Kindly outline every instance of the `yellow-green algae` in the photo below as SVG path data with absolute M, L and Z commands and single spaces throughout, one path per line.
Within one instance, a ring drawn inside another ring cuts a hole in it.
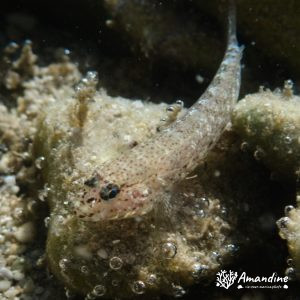
M 244 141 L 243 147 L 252 151 L 255 158 L 264 162 L 275 174 L 296 179 L 300 166 L 300 97 L 293 94 L 291 81 L 287 81 L 283 90 L 278 89 L 273 92 L 262 88 L 259 93 L 248 95 L 236 105 L 232 118 L 233 128 L 241 137 Z
M 259 93 L 248 95 L 238 103 L 232 117 L 233 128 L 239 134 L 243 141 L 242 147 L 252 152 L 255 158 L 265 163 L 272 172 L 273 178 L 294 182 L 298 191 L 298 195 L 295 202 L 298 207 L 288 206 L 285 209 L 285 216 L 277 221 L 280 236 L 287 241 L 288 248 L 291 258 L 286 272 L 292 279 L 295 275 L 300 279 L 300 211 L 299 207 L 300 195 L 299 185 L 300 167 L 300 96 L 294 95 L 292 82 L 288 79 L 285 83 L 283 90 L 278 89 L 273 92 L 261 88 Z

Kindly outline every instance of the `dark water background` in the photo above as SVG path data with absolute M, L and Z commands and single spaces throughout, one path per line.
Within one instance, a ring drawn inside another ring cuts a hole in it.
M 210 49 L 211 63 L 199 60 L 196 64 L 190 66 L 180 60 L 181 54 L 177 54 L 173 57 L 157 54 L 147 57 L 139 47 L 138 39 L 126 34 L 123 28 L 110 29 L 105 24 L 106 20 L 111 18 L 110 11 L 102 7 L 102 1 L 69 1 L 65 0 L 57 1 L 10 0 L 12 1 L 2 1 L 0 15 L 0 44 L 2 49 L 10 40 L 22 44 L 27 39 L 33 40 L 33 51 L 39 55 L 39 63 L 46 64 L 56 60 L 55 49 L 59 47 L 71 49 L 71 60 L 79 62 L 81 71 L 98 70 L 101 85 L 105 87 L 110 95 L 114 96 L 118 95 L 131 98 L 137 98 L 157 102 L 163 101 L 171 103 L 178 99 L 184 100 L 187 105 L 191 105 L 201 94 L 211 79 L 222 57 L 225 46 L 224 21 L 226 15 L 216 2 L 192 1 L 151 1 L 159 5 L 165 6 L 181 19 L 183 15 L 196 19 L 200 32 L 209 32 L 218 47 Z M 283 80 L 291 78 L 295 81 L 295 90 L 299 81 L 300 70 L 297 66 L 300 56 L 292 56 L 300 46 L 297 39 L 300 35 L 300 28 L 293 21 L 299 10 L 299 1 L 283 1 L 287 7 L 286 12 L 276 7 L 280 1 L 260 1 L 258 12 L 254 13 L 257 1 L 252 1 L 252 6 L 247 6 L 247 1 L 241 1 L 238 7 L 238 18 L 254 18 L 250 20 L 239 19 L 238 34 L 240 43 L 245 45 L 243 80 L 241 95 L 257 91 L 260 84 L 272 88 L 282 85 Z M 287 250 L 284 242 L 279 239 L 276 227 L 265 232 L 265 243 L 256 248 L 230 268 L 239 272 L 246 271 L 248 275 L 258 275 L 269 276 L 274 272 L 283 273 L 286 266 Z M 300 299 L 297 283 L 291 285 L 290 291 L 230 291 L 216 290 L 214 284 L 205 288 L 194 287 L 185 299 L 266 299 Z M 284 205 L 290 204 L 293 195 L 289 195 L 288 188 L 274 183 L 274 202 L 271 210 L 277 218 L 282 217 Z M 251 22 L 264 24 L 263 17 L 268 21 L 273 16 L 273 23 L 282 22 L 283 41 L 268 23 L 251 31 Z M 204 78 L 204 84 L 197 83 L 195 77 L 199 72 Z M 282 52 L 273 50 L 282 42 Z M 291 16 L 287 15 L 283 22 L 281 18 L 287 12 L 294 12 Z M 264 43 L 262 35 L 270 37 L 275 36 Z M 0 97 L 4 98 L 0 91 Z

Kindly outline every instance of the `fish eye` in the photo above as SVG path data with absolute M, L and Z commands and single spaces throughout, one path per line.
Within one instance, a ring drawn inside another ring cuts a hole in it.
M 104 200 L 108 200 L 116 197 L 119 192 L 120 192 L 120 187 L 119 189 L 118 185 L 110 183 L 110 184 L 107 185 L 101 188 L 100 193 L 100 197 Z

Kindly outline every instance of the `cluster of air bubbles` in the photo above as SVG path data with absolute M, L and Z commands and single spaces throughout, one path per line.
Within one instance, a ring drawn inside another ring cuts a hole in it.
M 179 298 L 183 297 L 186 293 L 186 291 L 182 286 L 178 285 L 172 284 L 172 294 L 174 298 Z
M 116 257 L 112 257 L 109 262 L 109 265 L 112 270 L 120 270 L 122 268 L 123 264 L 123 260 L 119 257 L 115 256 Z
M 235 255 L 236 253 L 237 251 L 238 253 L 239 247 L 237 245 L 231 244 L 227 244 L 229 245 L 225 245 L 225 249 L 228 251 L 231 256 Z
M 157 127 L 157 131 L 161 131 L 164 127 L 170 124 L 176 120 L 179 113 L 180 113 L 184 106 L 184 102 L 182 100 L 178 100 L 173 104 L 171 105 L 166 108 L 167 114 L 167 116 L 161 119 L 161 124 Z
M 82 80 L 85 81 L 83 80 L 89 81 L 97 81 L 98 79 L 98 73 L 95 71 L 88 71 L 86 76 L 87 77 Z
M 286 217 L 283 217 L 279 219 L 276 223 L 280 231 L 280 233 L 279 231 L 281 237 L 285 239 L 287 239 L 289 236 L 288 225 L 290 222 L 290 218 Z
M 39 157 L 35 160 L 35 167 L 40 170 L 44 167 L 45 163 L 45 157 L 41 156 Z
M 279 229 L 286 229 L 288 224 L 290 221 L 291 220 L 287 217 L 283 217 L 279 219 L 276 223 Z
M 132 292 L 135 294 L 140 295 L 145 293 L 146 286 L 144 282 L 140 280 L 136 281 L 134 281 L 132 285 Z
M 177 252 L 177 248 L 175 244 L 172 242 L 166 242 L 162 244 L 161 250 L 162 254 L 165 259 L 170 259 L 174 258 Z
M 79 98 L 84 97 L 86 91 L 90 88 L 94 89 L 98 82 L 98 73 L 95 71 L 88 71 L 86 75 L 81 81 L 75 88 L 75 92 L 76 91 Z
M 284 211 L 286 216 L 288 216 L 291 211 L 295 209 L 294 206 L 290 205 L 286 206 L 285 205 Z

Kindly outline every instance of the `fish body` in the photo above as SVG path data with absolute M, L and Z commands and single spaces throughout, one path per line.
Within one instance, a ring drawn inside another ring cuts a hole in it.
M 85 180 L 82 195 L 76 210 L 78 217 L 88 221 L 97 221 L 117 219 L 139 216 L 151 211 L 156 202 L 161 200 L 166 192 L 171 190 L 176 183 L 183 179 L 196 168 L 199 163 L 205 159 L 209 151 L 218 140 L 230 118 L 231 112 L 238 98 L 240 87 L 240 81 L 242 48 L 238 46 L 235 30 L 235 11 L 231 8 L 229 14 L 228 39 L 227 48 L 222 62 L 213 80 L 204 93 L 184 115 L 169 126 L 148 140 L 121 154 L 118 158 L 104 163 L 95 169 L 94 173 Z

